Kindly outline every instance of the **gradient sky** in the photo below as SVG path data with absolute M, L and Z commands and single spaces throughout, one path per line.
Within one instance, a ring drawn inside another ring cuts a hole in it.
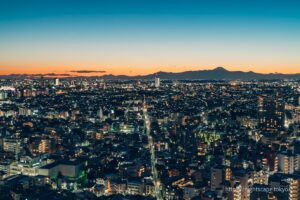
M 263 72 L 300 73 L 300 1 L 294 0 L 153 0 L 19 0 L 0 0 L 0 74 L 19 73 L 67 73 L 72 70 L 104 70 L 108 73 L 133 75 L 151 73 L 159 71 L 178 71 L 211 69 L 221 65 L 230 70 L 235 70 Z

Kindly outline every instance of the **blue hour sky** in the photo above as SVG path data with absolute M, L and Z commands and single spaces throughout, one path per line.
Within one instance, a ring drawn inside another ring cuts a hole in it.
M 220 65 L 232 70 L 255 71 L 264 72 L 300 73 L 300 2 L 287 0 L 251 0 L 180 0 L 96 0 L 0 0 L 0 74 L 15 73 L 34 73 L 65 72 L 78 69 L 102 70 L 115 74 L 142 74 L 151 73 L 159 70 L 166 71 L 176 71 L 210 69 Z

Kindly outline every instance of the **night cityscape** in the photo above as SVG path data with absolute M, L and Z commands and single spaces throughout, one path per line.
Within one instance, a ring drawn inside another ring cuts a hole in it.
M 257 199 L 258 195 L 262 199 L 299 199 L 300 165 L 300 81 L 162 81 L 158 78 L 142 81 L 113 81 L 94 78 L 42 79 L 2 80 L 0 96 L 1 102 L 0 116 L 1 152 L 1 199 L 12 198 L 25 198 L 32 199 L 49 195 L 61 198 L 113 199 L 118 195 L 134 199 Z
M 259 0 L 248 1 L 228 0 L 75 0 L 14 0 L 8 1 L 0 0 L 0 200 L 300 200 L 300 36 L 300 3 L 295 1 Z

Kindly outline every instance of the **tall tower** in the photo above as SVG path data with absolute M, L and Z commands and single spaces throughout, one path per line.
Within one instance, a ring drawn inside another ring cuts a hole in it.
M 100 109 L 99 108 L 97 115 L 98 113 L 98 116 L 102 122 L 103 118 L 103 110 L 101 106 Z
M 161 78 L 157 77 L 155 79 L 155 87 L 158 88 L 160 87 L 160 79 Z
M 57 77 L 55 80 L 55 85 L 58 86 L 60 85 L 60 81 Z

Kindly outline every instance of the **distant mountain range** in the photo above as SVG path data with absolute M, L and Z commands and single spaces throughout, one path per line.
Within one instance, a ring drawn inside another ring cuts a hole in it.
M 267 74 L 257 73 L 250 71 L 251 72 L 233 71 L 229 71 L 222 67 L 217 67 L 216 69 L 210 70 L 187 71 L 183 72 L 176 73 L 168 72 L 159 72 L 152 74 L 140 76 L 129 76 L 121 75 L 117 76 L 113 75 L 104 75 L 100 78 L 107 79 L 154 79 L 156 76 L 162 79 L 175 80 L 264 80 L 287 79 L 300 79 L 300 73 L 296 74 L 289 74 L 271 73 Z
M 94 77 L 106 79 L 117 80 L 128 80 L 149 79 L 154 79 L 156 76 L 162 79 L 173 80 L 265 80 L 288 79 L 300 79 L 300 73 L 294 74 L 290 74 L 272 73 L 266 74 L 258 73 L 250 71 L 249 72 L 237 71 L 229 71 L 222 67 L 218 67 L 212 70 L 208 70 L 188 71 L 175 73 L 171 72 L 159 72 L 152 74 L 136 76 L 118 75 L 113 75 L 91 76 L 89 77 Z M 35 75 L 37 74 L 11 74 L 9 75 L 1 75 L 0 78 L 7 78 L 11 79 L 16 78 L 16 79 L 29 78 L 41 78 L 39 77 L 56 78 L 55 74 L 44 74 L 46 75 L 41 74 Z M 68 74 L 58 74 L 58 76 L 63 76 L 64 78 L 73 77 L 72 75 Z

